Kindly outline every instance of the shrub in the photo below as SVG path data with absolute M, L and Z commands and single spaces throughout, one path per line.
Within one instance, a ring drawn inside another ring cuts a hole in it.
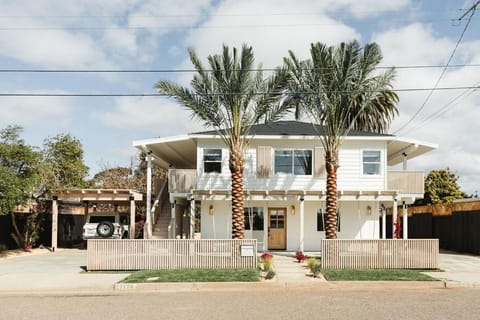
M 261 260 L 263 264 L 263 271 L 268 271 L 272 269 L 273 261 L 273 257 L 271 254 L 267 253 L 263 253 L 261 256 Z
M 299 263 L 306 259 L 307 257 L 303 252 L 299 251 L 297 251 L 295 257 Z
M 310 271 L 315 264 L 319 264 L 319 261 L 314 257 L 312 257 L 307 260 L 307 267 L 308 267 Z
M 311 269 L 310 269 L 314 277 L 318 277 L 319 274 L 321 270 L 321 266 L 320 263 L 316 263 L 318 264 L 313 265 Z
M 0 254 L 1 256 L 4 252 L 5 251 L 9 250 L 8 249 L 8 246 L 2 243 L 0 243 Z

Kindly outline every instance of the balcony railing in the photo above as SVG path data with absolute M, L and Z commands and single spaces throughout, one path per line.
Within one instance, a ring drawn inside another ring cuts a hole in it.
M 423 171 L 388 171 L 387 190 L 395 190 L 403 194 L 424 194 L 424 175 Z M 197 188 L 197 175 L 195 169 L 170 169 L 168 172 L 168 189 L 170 193 L 186 193 L 191 192 L 191 190 Z
M 197 182 L 196 169 L 169 169 L 168 174 L 168 189 L 170 193 L 187 193 L 196 188 Z
M 396 190 L 403 194 L 424 194 L 424 175 L 423 171 L 388 171 L 387 190 Z

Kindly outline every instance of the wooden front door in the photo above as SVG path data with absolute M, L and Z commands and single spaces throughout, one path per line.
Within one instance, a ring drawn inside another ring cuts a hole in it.
M 286 249 L 286 216 L 287 212 L 286 208 L 268 208 L 268 249 Z

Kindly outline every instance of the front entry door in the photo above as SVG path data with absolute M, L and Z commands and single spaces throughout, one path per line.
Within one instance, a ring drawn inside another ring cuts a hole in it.
M 268 227 L 269 225 L 268 232 L 268 249 L 286 249 L 286 215 L 287 211 L 286 208 L 269 208 L 268 211 Z

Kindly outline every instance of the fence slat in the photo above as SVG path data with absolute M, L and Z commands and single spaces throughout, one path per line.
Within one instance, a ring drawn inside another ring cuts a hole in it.
M 385 269 L 437 269 L 439 258 L 439 243 L 438 239 L 390 239 L 368 240 L 342 239 L 324 239 L 321 245 L 322 268 L 329 269 L 342 269 L 346 268 L 357 269 L 361 268 L 376 269 L 380 268 Z
M 213 269 L 244 268 L 257 268 L 257 239 L 251 239 L 236 240 L 230 239 L 221 240 L 183 239 L 125 239 L 121 240 L 105 239 L 90 239 L 87 245 L 87 270 L 130 270 L 186 268 L 190 269 L 203 268 Z M 241 245 L 252 245 L 254 249 L 253 256 L 241 256 Z

